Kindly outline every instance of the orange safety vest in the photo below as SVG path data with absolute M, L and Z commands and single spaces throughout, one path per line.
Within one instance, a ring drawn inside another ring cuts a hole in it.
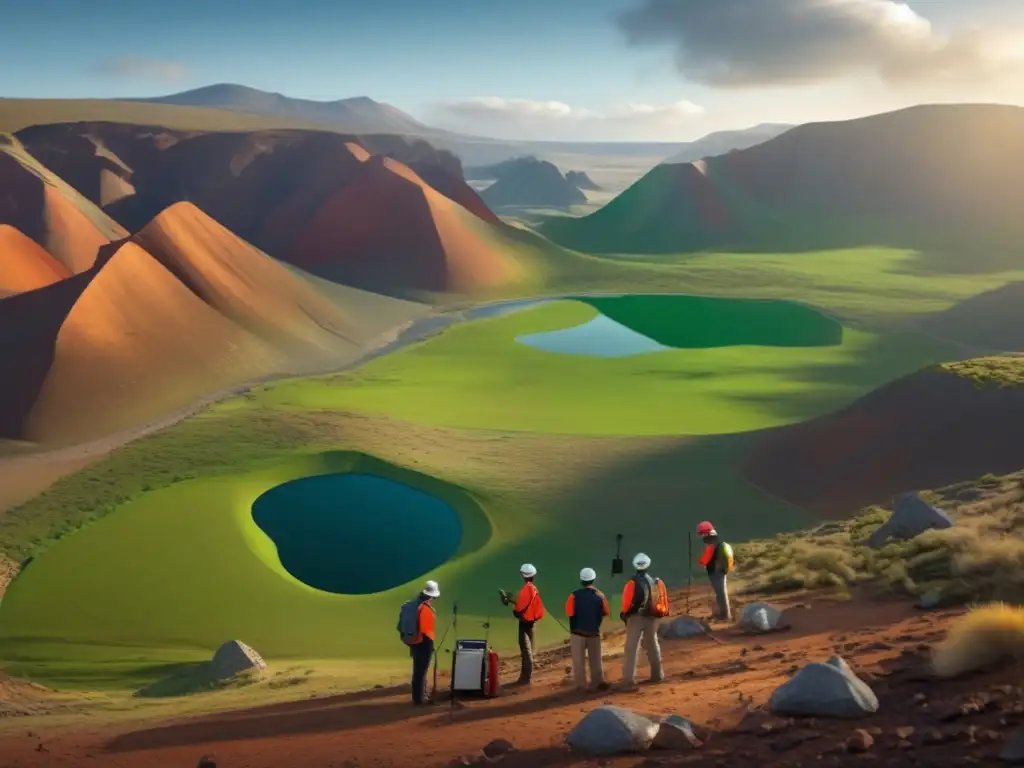
M 412 644 L 418 644 L 422 642 L 425 637 L 434 640 L 435 638 L 436 614 L 432 605 L 428 602 L 423 602 L 419 607 L 417 616 L 418 632 Z
M 717 544 L 707 544 L 698 562 L 700 565 L 706 568 L 711 562 L 718 545 Z
M 540 620 L 545 614 L 545 610 L 537 587 L 531 582 L 527 582 L 521 590 L 517 598 L 514 610 L 516 615 L 521 621 L 533 623 Z

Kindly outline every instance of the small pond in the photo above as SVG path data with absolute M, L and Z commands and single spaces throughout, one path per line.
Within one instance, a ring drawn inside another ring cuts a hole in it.
M 590 321 L 574 327 L 520 336 L 516 339 L 519 343 L 548 352 L 614 358 L 678 349 L 707 349 L 732 346 L 809 347 L 832 346 L 842 344 L 843 328 L 841 324 L 809 307 L 791 301 L 740 299 L 668 294 L 664 295 L 631 295 L 572 298 L 594 308 L 599 313 Z
M 294 480 L 267 491 L 254 502 L 251 513 L 256 524 L 275 543 L 283 567 L 296 578 L 317 589 L 342 594 L 369 594 L 387 590 L 414 580 L 449 560 L 458 550 L 462 536 L 462 523 L 457 511 L 445 501 L 419 489 L 377 475 L 350 473 L 320 475 Z

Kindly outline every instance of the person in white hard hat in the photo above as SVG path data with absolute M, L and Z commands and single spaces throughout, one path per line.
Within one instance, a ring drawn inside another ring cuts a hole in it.
M 668 613 L 667 593 L 662 581 L 648 575 L 651 559 L 645 553 L 638 553 L 632 561 L 636 572 L 624 587 L 620 617 L 626 624 L 626 637 L 623 661 L 622 683 L 625 688 L 631 688 L 635 686 L 639 646 L 643 645 L 650 666 L 652 682 L 662 682 L 664 678 L 660 646 L 657 633 L 660 619 Z
M 531 564 L 527 563 L 521 566 L 520 574 L 525 583 L 514 602 L 503 596 L 505 602 L 512 605 L 514 616 L 519 620 L 518 633 L 518 640 L 521 653 L 521 670 L 517 685 L 531 685 L 533 666 L 533 655 L 535 646 L 534 625 L 546 614 L 540 594 L 534 582 L 538 570 Z
M 580 575 L 581 587 L 569 595 L 566 605 L 566 614 L 569 619 L 573 677 L 576 687 L 582 690 L 588 689 L 586 669 L 589 662 L 591 685 L 600 690 L 608 688 L 604 677 L 600 629 L 603 619 L 611 614 L 609 602 L 603 593 L 595 587 L 596 573 L 593 568 L 582 568 Z
M 436 619 L 436 613 L 432 601 L 441 595 L 437 582 L 428 579 L 417 599 L 416 616 L 416 634 L 410 643 L 410 653 L 413 662 L 412 683 L 412 700 L 414 705 L 422 706 L 430 701 L 427 691 L 427 676 L 434 651 Z

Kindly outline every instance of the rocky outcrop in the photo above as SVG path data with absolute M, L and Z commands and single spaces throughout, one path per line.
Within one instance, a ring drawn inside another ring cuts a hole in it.
M 769 709 L 775 714 L 814 717 L 858 718 L 878 711 L 878 699 L 870 687 L 855 674 L 841 657 L 835 656 L 824 663 L 809 663 L 790 680 L 774 691 L 769 702 Z

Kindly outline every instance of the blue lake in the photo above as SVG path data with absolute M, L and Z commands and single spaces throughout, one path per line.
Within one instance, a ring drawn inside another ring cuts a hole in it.
M 457 511 L 448 503 L 422 490 L 376 475 L 350 473 L 320 475 L 294 480 L 267 491 L 254 502 L 252 509 L 253 520 L 275 544 L 282 564 L 294 577 L 315 588 L 341 594 L 369 594 L 397 587 L 417 578 L 446 562 L 458 551 L 462 536 L 462 523 Z
M 530 347 L 547 352 L 609 358 L 619 358 L 673 349 L 663 345 L 621 324 L 602 314 L 579 326 L 553 331 L 519 336 L 516 341 Z

